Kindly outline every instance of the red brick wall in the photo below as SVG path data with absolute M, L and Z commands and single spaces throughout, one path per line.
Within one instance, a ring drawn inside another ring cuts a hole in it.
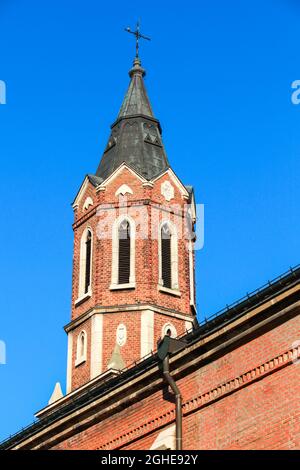
M 91 324 L 89 320 L 84 322 L 73 331 L 73 339 L 72 362 L 72 390 L 79 388 L 81 386 L 90 380 L 90 362 L 91 340 L 91 327 L 90 329 Z M 87 342 L 87 360 L 79 365 L 75 366 L 77 347 L 77 339 L 83 329 L 86 333 L 87 337 L 86 336 Z
M 299 316 L 293 318 L 238 347 L 177 381 L 183 396 L 183 430 L 183 449 L 281 449 L 300 448 L 300 364 L 293 364 L 289 355 L 286 351 L 290 350 L 293 343 L 300 338 L 300 324 Z M 161 430 L 174 423 L 174 405 L 160 390 L 129 406 L 121 412 L 89 428 L 55 447 L 62 449 L 70 448 L 107 449 L 119 448 L 130 449 L 149 449 Z
M 96 281 L 100 274 L 99 270 L 100 266 L 97 260 L 99 253 L 98 243 L 96 235 L 97 220 L 95 216 L 88 219 L 85 223 L 75 230 L 74 243 L 73 265 L 72 292 L 72 319 L 76 318 L 87 311 L 95 305 L 97 301 L 97 283 Z M 92 276 L 92 297 L 86 300 L 82 303 L 76 306 L 75 305 L 76 300 L 79 298 L 79 289 L 80 267 L 80 250 L 81 240 L 83 233 L 87 227 L 90 227 L 93 233 L 93 253 Z
M 120 347 L 120 352 L 127 367 L 140 357 L 140 312 L 121 312 L 114 314 L 104 314 L 103 339 L 103 368 L 106 369 L 111 358 L 116 342 L 116 333 L 118 325 L 121 323 L 126 326 L 127 334 L 127 339 L 125 345 Z
M 291 449 L 300 448 L 300 425 L 299 382 L 300 378 L 299 367 L 295 365 L 290 365 L 280 371 L 272 374 L 217 402 L 213 406 L 209 406 L 185 418 L 184 423 L 185 449 L 193 449 L 200 444 L 202 449 Z

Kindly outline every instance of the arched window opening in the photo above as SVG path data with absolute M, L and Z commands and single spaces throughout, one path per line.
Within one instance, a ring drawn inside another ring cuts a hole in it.
M 79 334 L 77 338 L 76 360 L 75 365 L 76 366 L 86 361 L 87 351 L 87 335 L 85 331 L 84 330 L 79 333 Z
M 81 334 L 80 339 L 80 357 L 83 357 L 84 356 L 85 346 L 85 335 L 83 334 Z
M 90 231 L 91 230 L 88 230 L 86 240 L 86 244 L 85 249 L 86 253 L 85 268 L 85 285 L 84 294 L 86 294 L 89 292 L 91 285 L 91 264 L 92 244 L 92 235 Z
M 161 233 L 161 272 L 162 276 L 163 286 L 167 288 L 172 288 L 172 264 L 171 257 L 172 255 L 171 250 L 172 240 L 172 235 L 168 225 L 167 224 L 162 226 Z
M 135 288 L 135 235 L 136 231 L 135 222 L 131 217 L 120 215 L 114 222 L 112 229 L 112 268 L 111 275 L 112 273 L 110 289 L 113 290 Z
M 118 233 L 119 248 L 118 265 L 118 284 L 128 284 L 130 281 L 130 226 L 129 221 L 125 220 L 120 223 Z
M 93 234 L 91 228 L 86 228 L 82 234 L 80 244 L 80 256 L 79 275 L 78 298 L 75 302 L 75 306 L 79 303 L 84 299 L 90 297 L 92 294 L 92 269 L 93 247 Z
M 164 338 L 164 336 L 168 336 L 172 338 L 176 338 L 178 335 L 177 336 L 177 331 L 173 324 L 169 323 L 166 323 L 162 328 L 162 338 Z
M 164 292 L 177 296 L 180 296 L 178 277 L 178 241 L 177 228 L 175 224 L 169 220 L 163 221 L 159 227 L 158 236 L 158 247 L 159 267 L 158 290 Z

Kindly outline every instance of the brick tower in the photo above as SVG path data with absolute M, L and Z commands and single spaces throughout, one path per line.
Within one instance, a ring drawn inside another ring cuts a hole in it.
M 193 191 L 190 186 L 184 186 L 170 167 L 162 141 L 160 123 L 154 116 L 146 91 L 143 78 L 146 73 L 137 57 L 130 72 L 130 84 L 116 121 L 112 125 L 108 142 L 95 175 L 86 175 L 74 202 L 74 241 L 72 307 L 72 320 L 65 328 L 68 338 L 67 394 L 99 376 L 113 374 L 154 351 L 158 340 L 166 334 L 177 336 L 192 328 L 196 320 L 195 307 L 193 239 L 192 233 L 195 221 L 195 208 Z

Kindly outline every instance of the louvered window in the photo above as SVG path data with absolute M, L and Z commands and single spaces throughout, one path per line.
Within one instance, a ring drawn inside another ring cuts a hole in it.
M 161 232 L 161 250 L 162 276 L 163 286 L 168 288 L 172 288 L 172 281 L 171 258 L 171 238 L 172 236 L 168 226 L 164 225 Z
M 86 245 L 86 251 L 85 270 L 85 287 L 84 294 L 88 293 L 90 287 L 91 281 L 91 262 L 92 242 L 92 236 L 90 231 L 87 232 Z
M 118 233 L 119 241 L 119 249 L 118 272 L 118 284 L 128 284 L 130 280 L 130 225 L 128 221 L 124 221 L 120 224 Z

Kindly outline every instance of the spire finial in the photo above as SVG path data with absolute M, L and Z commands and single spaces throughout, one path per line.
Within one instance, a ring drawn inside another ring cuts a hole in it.
M 140 20 L 138 20 L 137 23 L 136 27 L 136 31 L 131 31 L 130 27 L 125 28 L 125 31 L 134 35 L 136 39 L 136 59 L 139 59 L 139 41 L 140 39 L 144 39 L 149 41 L 152 39 L 148 37 L 141 34 L 140 31 Z

